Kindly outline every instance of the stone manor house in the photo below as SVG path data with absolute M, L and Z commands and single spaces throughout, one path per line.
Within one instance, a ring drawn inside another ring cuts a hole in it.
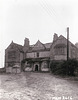
M 30 42 L 28 38 L 25 38 L 24 43 L 24 45 L 23 46 L 15 43 L 12 41 L 10 45 L 6 48 L 5 53 L 5 64 L 6 72 L 12 72 L 10 73 L 17 71 L 18 74 L 21 70 L 24 71 L 22 70 L 27 71 L 49 71 L 50 62 L 54 60 L 66 60 L 67 58 L 67 40 L 64 36 L 60 35 L 58 38 L 58 36 L 55 32 L 53 39 L 53 42 L 43 44 L 43 42 L 42 44 L 39 40 L 35 43 L 37 44 L 31 45 L 30 46 Z M 75 45 L 69 41 L 69 58 L 74 58 L 78 59 L 78 44 Z

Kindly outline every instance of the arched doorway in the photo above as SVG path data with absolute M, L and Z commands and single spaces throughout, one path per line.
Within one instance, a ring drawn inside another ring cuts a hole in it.
M 38 65 L 35 65 L 35 71 L 38 71 Z

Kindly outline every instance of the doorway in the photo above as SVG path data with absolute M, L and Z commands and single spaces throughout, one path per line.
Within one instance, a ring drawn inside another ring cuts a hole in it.
M 35 71 L 38 71 L 38 65 L 35 65 Z

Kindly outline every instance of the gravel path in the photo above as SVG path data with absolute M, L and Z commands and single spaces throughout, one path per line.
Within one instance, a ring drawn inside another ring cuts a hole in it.
M 47 73 L 26 72 L 25 73 L 17 74 L 10 74 L 0 75 L 0 100 L 78 100 L 78 81 L 71 79 L 67 78 L 66 80 L 66 78 L 62 78 L 51 75 L 53 74 Z

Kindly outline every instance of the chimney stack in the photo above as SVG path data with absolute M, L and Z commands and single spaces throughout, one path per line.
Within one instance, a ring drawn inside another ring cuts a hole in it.
M 29 47 L 29 39 L 27 38 L 25 38 L 24 42 L 24 46 Z
M 24 42 L 23 51 L 26 52 L 29 48 L 29 39 L 27 38 L 25 38 Z
M 58 39 L 58 35 L 55 33 L 54 32 L 53 42 L 57 40 Z

